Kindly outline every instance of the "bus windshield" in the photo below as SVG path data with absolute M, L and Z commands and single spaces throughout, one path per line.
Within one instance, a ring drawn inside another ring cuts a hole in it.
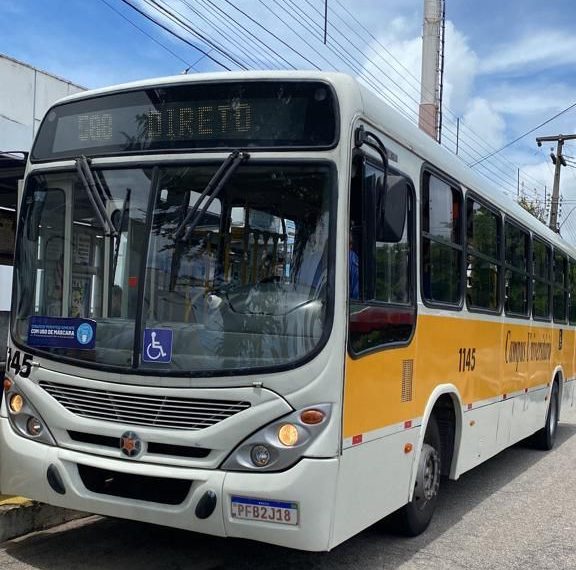
M 291 365 L 317 351 L 332 319 L 329 300 L 333 248 L 329 248 L 336 177 L 332 167 L 324 162 L 247 162 L 239 167 L 214 196 L 200 197 L 222 164 L 201 163 L 151 168 L 90 169 L 97 190 L 91 191 L 79 171 L 33 174 L 27 180 L 16 259 L 16 287 L 11 330 L 17 342 L 61 358 L 137 371 L 189 374 L 228 373 Z M 66 328 L 76 330 L 83 323 L 89 323 L 89 336 L 65 338 Z

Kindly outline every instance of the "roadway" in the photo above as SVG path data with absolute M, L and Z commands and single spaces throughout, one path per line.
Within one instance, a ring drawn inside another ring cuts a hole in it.
M 409 569 L 517 569 L 576 569 L 576 409 L 564 417 L 559 427 L 556 447 L 550 452 L 540 452 L 518 444 L 455 481 L 445 482 L 432 526 L 420 537 L 406 539 L 392 534 L 383 523 L 377 524 L 328 553 L 305 553 L 253 542 L 210 537 L 156 526 L 98 517 L 91 517 L 18 539 L 0 545 L 0 568 L 21 569 L 95 570 L 166 569 L 222 570 L 227 569 L 258 570 L 307 568 L 315 570 L 392 568 Z

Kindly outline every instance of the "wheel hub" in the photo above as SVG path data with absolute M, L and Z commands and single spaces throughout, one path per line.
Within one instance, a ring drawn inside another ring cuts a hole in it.
M 438 453 L 432 446 L 425 444 L 423 447 L 420 459 L 417 479 L 414 494 L 415 501 L 421 504 L 421 509 L 432 499 L 437 495 L 440 482 L 440 457 Z

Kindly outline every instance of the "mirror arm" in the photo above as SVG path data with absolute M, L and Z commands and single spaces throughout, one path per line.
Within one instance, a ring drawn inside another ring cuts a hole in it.
M 366 131 L 362 125 L 355 130 L 355 139 L 354 143 L 356 148 L 359 148 L 365 145 L 376 151 L 381 157 L 384 165 L 385 177 L 386 179 L 388 168 L 388 152 L 385 146 L 382 142 L 379 137 L 370 131 Z

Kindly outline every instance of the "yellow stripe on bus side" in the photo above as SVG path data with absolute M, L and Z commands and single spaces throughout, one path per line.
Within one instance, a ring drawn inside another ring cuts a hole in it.
M 347 357 L 346 368 L 344 414 L 344 438 L 371 431 L 412 418 L 423 416 L 424 409 L 432 391 L 438 384 L 451 383 L 459 389 L 463 405 L 500 397 L 550 382 L 554 367 L 561 365 L 565 378 L 574 376 L 574 331 L 566 327 L 555 328 L 530 322 L 514 324 L 441 316 L 419 315 L 415 336 L 408 347 L 387 349 L 355 359 Z M 403 401 L 402 379 L 406 361 L 411 361 L 412 382 L 409 401 Z

